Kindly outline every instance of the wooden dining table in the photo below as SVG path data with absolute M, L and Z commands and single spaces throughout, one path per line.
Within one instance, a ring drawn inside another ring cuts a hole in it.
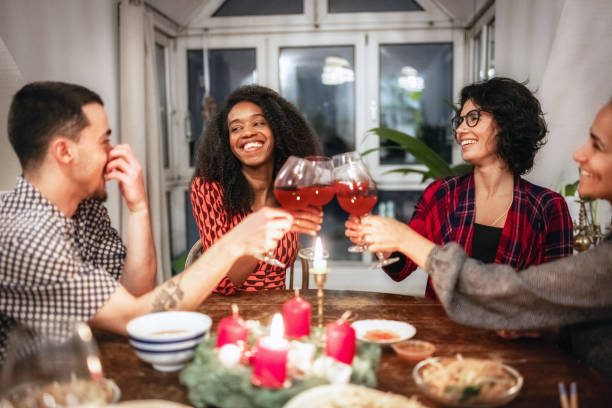
M 506 406 L 510 407 L 559 407 L 558 382 L 577 382 L 580 407 L 612 407 L 612 383 L 559 348 L 555 341 L 536 338 L 524 338 L 513 340 L 503 339 L 494 332 L 456 324 L 447 317 L 442 306 L 434 301 L 418 297 L 368 292 L 326 290 L 324 298 L 324 319 L 326 323 L 337 319 L 347 310 L 352 311 L 352 320 L 371 319 L 388 319 L 408 322 L 416 328 L 416 339 L 426 340 L 435 344 L 437 356 L 450 356 L 460 353 L 464 356 L 499 359 L 517 369 L 524 378 L 524 385 L 518 397 Z M 187 388 L 179 383 L 179 372 L 160 372 L 137 357 L 125 337 L 97 330 L 95 334 L 100 350 L 105 376 L 115 381 L 121 390 L 121 400 L 158 399 L 174 401 L 190 405 Z M 259 320 L 268 325 L 273 313 L 282 312 L 282 304 L 294 296 L 292 291 L 265 291 L 253 293 L 243 292 L 233 296 L 211 295 L 199 306 L 198 311 L 209 315 L 214 323 L 211 330 L 215 333 L 219 320 L 231 314 L 231 304 L 238 304 L 242 318 Z M 399 358 L 391 348 L 384 346 L 377 374 L 378 389 L 408 396 L 416 395 L 421 402 L 430 407 L 439 406 L 420 392 L 412 377 L 413 364 Z M 301 295 L 313 305 L 313 325 L 316 325 L 316 290 L 305 290 Z

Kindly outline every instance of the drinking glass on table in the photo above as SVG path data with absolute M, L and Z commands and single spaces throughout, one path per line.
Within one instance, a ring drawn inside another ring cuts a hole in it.
M 337 199 L 340 206 L 351 215 L 359 217 L 360 221 L 369 214 L 376 204 L 378 197 L 376 185 L 365 164 L 355 152 L 350 152 L 339 155 L 333 157 L 334 162 L 333 179 Z M 382 267 L 398 261 L 397 257 L 385 259 L 380 259 L 384 256 L 380 251 L 375 254 L 379 260 L 375 267 Z M 348 252 L 359 253 L 367 251 L 367 246 L 364 244 L 349 247 Z
M 17 407 L 104 407 L 112 398 L 113 389 L 110 382 L 104 379 L 98 352 L 92 333 L 87 324 L 79 322 L 56 323 L 43 332 L 21 327 L 14 328 L 8 336 L 6 357 L 0 378 L 0 406 Z
M 309 204 L 313 206 L 320 207 L 329 203 L 333 198 L 335 194 L 335 190 L 332 184 L 332 178 L 333 164 L 331 158 L 324 156 L 308 156 L 304 159 L 310 163 L 312 173 L 309 179 L 310 184 L 309 187 L 310 191 Z M 306 259 L 314 260 L 314 247 L 303 248 L 299 252 L 299 256 Z M 322 257 L 327 258 L 329 255 L 324 253 Z M 314 240 L 317 240 L 315 235 Z

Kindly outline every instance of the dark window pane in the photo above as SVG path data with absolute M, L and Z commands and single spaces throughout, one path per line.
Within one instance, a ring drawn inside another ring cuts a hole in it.
M 413 214 L 417 201 L 422 197 L 423 191 L 394 191 L 378 190 L 378 201 L 375 213 L 384 216 L 396 219 L 407 224 L 409 222 Z
M 451 162 L 452 140 L 449 123 L 452 112 L 452 100 L 453 48 L 452 43 L 404 44 L 380 45 L 380 126 L 396 129 L 419 138 L 446 160 Z M 380 152 L 380 163 L 385 164 L 406 164 L 415 163 L 414 157 L 399 149 L 388 149 Z M 385 142 L 382 146 L 394 146 L 393 142 Z
M 213 17 L 246 16 L 276 15 L 297 14 L 303 14 L 303 0 L 284 0 L 280 1 L 276 0 L 227 0 L 214 12 Z
M 321 140 L 326 156 L 331 156 L 338 153 L 354 150 L 355 130 L 354 126 L 355 118 L 354 47 L 346 47 L 316 47 L 282 48 L 280 54 L 279 69 L 281 94 L 298 107 L 309 123 L 315 130 Z
M 164 168 L 169 168 L 169 138 L 167 102 L 166 81 L 166 65 L 165 60 L 166 56 L 165 51 L 165 47 L 156 43 L 156 62 L 158 85 L 158 93 L 160 108 L 160 122 L 162 135 L 163 153 L 163 164 Z
M 256 79 L 256 49 L 216 49 L 208 51 L 208 59 L 210 82 L 210 96 L 204 101 L 206 90 L 204 76 L 203 50 L 188 50 L 188 101 L 190 120 L 190 166 L 194 166 L 194 155 L 196 142 L 205 129 L 206 121 L 211 120 L 217 108 L 221 106 L 231 91 L 243 85 L 254 83 Z
M 226 98 L 233 90 L 243 85 L 251 84 L 256 82 L 256 51 L 252 48 L 247 49 L 216 49 L 208 51 L 209 61 L 211 94 L 216 104 L 219 109 L 223 105 Z
M 279 68 L 281 94 L 290 101 L 295 104 L 318 135 L 323 146 L 325 155 L 330 156 L 355 149 L 355 93 L 354 70 L 354 47 L 309 47 L 283 48 L 280 53 Z M 326 247 L 333 255 L 334 260 L 348 260 L 361 261 L 361 255 L 347 252 L 347 248 L 352 244 L 344 234 L 344 223 L 349 216 L 334 200 L 324 207 L 324 219 L 321 235 Z M 312 239 L 304 235 L 301 239 L 302 246 L 313 246 Z
M 203 130 L 202 101 L 206 91 L 205 86 L 204 73 L 203 52 L 201 49 L 187 50 L 188 106 L 190 123 L 189 130 L 189 160 L 190 166 L 193 166 L 195 141 L 199 138 Z
M 328 13 L 335 13 L 366 12 L 382 12 L 403 11 L 407 12 L 414 11 L 423 11 L 423 8 L 419 5 L 417 1 L 411 0 L 328 0 Z

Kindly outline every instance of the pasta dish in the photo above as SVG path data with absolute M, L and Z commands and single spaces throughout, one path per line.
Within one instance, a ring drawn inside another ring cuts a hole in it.
M 415 372 L 415 377 L 420 374 L 421 380 L 427 390 L 432 396 L 457 403 L 484 403 L 504 399 L 519 389 L 522 384 L 521 377 L 517 378 L 499 360 L 463 358 L 459 353 L 456 357 L 425 360 L 419 372 Z

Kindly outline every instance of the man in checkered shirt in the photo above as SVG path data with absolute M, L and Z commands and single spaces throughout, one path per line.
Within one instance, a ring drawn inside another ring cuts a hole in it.
M 187 270 L 156 287 L 156 260 L 144 181 L 141 166 L 128 145 L 110 146 L 111 132 L 101 98 L 92 91 L 77 85 L 55 82 L 40 82 L 26 85 L 14 96 L 9 114 L 8 131 L 10 141 L 19 159 L 23 172 L 14 189 L 0 198 L 0 365 L 6 353 L 6 341 L 10 329 L 20 324 L 48 334 L 70 321 L 84 321 L 96 327 L 124 334 L 126 323 L 134 317 L 151 312 L 175 309 L 195 309 L 241 257 L 263 253 L 272 248 L 294 222 L 289 214 L 279 209 L 265 208 L 252 214 L 212 246 Z M 127 250 L 111 223 L 103 203 L 106 196 L 105 183 L 116 180 L 129 212 Z

